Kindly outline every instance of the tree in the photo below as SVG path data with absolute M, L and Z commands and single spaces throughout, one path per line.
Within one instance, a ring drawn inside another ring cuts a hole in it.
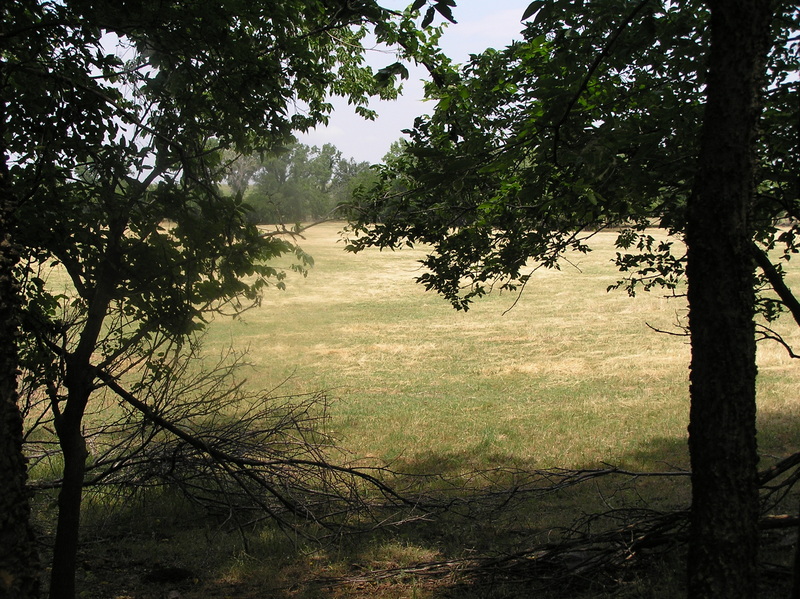
M 255 222 L 264 223 L 301 222 L 302 197 L 298 197 L 296 186 L 289 183 L 292 172 L 291 166 L 294 153 L 290 148 L 280 148 L 275 152 L 262 159 L 253 176 L 254 186 L 248 197 L 248 202 L 252 207 L 251 216 Z
M 339 204 L 352 199 L 352 193 L 359 180 L 369 169 L 368 163 L 358 163 L 351 159 L 345 159 L 339 150 L 331 144 L 325 144 L 321 148 L 294 142 L 287 147 L 278 149 L 261 159 L 250 175 L 254 183 L 252 191 L 247 195 L 247 202 L 252 208 L 252 219 L 261 224 L 271 224 L 291 222 L 316 221 L 330 217 Z
M 529 282 L 528 259 L 555 269 L 567 250 L 586 251 L 593 232 L 609 225 L 625 225 L 618 239 L 618 266 L 629 273 L 628 291 L 660 285 L 675 289 L 688 279 L 692 352 L 690 447 L 693 469 L 693 491 L 689 592 L 692 597 L 755 597 L 757 530 L 759 512 L 755 417 L 755 335 L 753 319 L 756 308 L 769 319 L 796 302 L 782 281 L 780 269 L 764 252 L 781 245 L 786 259 L 795 250 L 796 223 L 788 233 L 778 230 L 779 219 L 797 214 L 796 154 L 786 150 L 796 145 L 796 91 L 790 75 L 798 72 L 797 6 L 753 2 L 713 2 L 680 6 L 666 2 L 613 0 L 593 3 L 533 2 L 526 12 L 525 41 L 475 56 L 460 72 L 440 66 L 427 94 L 439 101 L 433 115 L 417 120 L 406 150 L 386 163 L 380 185 L 352 206 L 351 250 L 425 243 L 435 248 L 423 261 L 429 270 L 417 279 L 464 310 L 499 279 L 501 287 L 520 290 Z M 688 242 L 688 257 L 679 253 L 680 243 L 656 241 L 645 229 L 655 222 Z M 766 104 L 760 139 L 755 133 L 762 94 Z M 779 300 L 753 294 L 765 285 L 778 293 Z M 754 255 L 763 273 L 754 277 Z
M 243 197 L 250 185 L 253 177 L 261 165 L 259 158 L 255 155 L 245 156 L 236 154 L 235 152 L 227 152 L 224 156 L 227 163 L 226 171 L 227 175 L 225 180 L 229 187 L 232 194 L 239 197 Z
M 691 364 L 689 444 L 692 468 L 692 502 L 689 563 L 689 597 L 757 597 L 757 559 L 759 510 L 756 435 L 756 381 L 754 313 L 754 263 L 751 249 L 754 232 L 748 214 L 753 204 L 759 96 L 769 44 L 772 8 L 767 2 L 711 2 L 711 33 L 705 113 L 697 171 L 686 217 L 688 299 L 692 354 Z
M 27 467 L 22 451 L 22 420 L 18 405 L 17 381 L 18 359 L 14 341 L 18 335 L 19 307 L 17 303 L 19 295 L 14 275 L 14 269 L 19 258 L 19 249 L 12 242 L 8 233 L 10 221 L 13 217 L 13 205 L 10 201 L 7 187 L 8 175 L 7 168 L 0 172 L 0 235 L 0 339 L 4 340 L 0 347 L 0 426 L 0 480 L 4 481 L 0 493 L 0 560 L 0 595 L 12 599 L 33 597 L 38 594 L 39 580 L 38 562 L 34 542 L 34 535 L 29 523 L 29 494 L 26 487 Z
M 342 158 L 338 163 L 330 188 L 330 192 L 333 197 L 334 209 L 337 213 L 340 207 L 352 201 L 359 190 L 373 185 L 377 178 L 369 162 L 364 161 L 360 162 L 352 158 L 348 159 Z
M 312 147 L 299 143 L 294 143 L 289 147 L 264 161 L 255 176 L 254 192 L 247 198 L 255 207 L 263 223 L 299 222 L 307 220 L 316 220 L 331 211 L 330 189 L 341 154 L 332 144 L 325 144 L 322 148 Z
M 305 130 L 325 120 L 328 93 L 347 96 L 366 117 L 368 94 L 394 95 L 393 69 L 380 79 L 362 63 L 362 38 L 371 27 L 379 40 L 392 44 L 409 35 L 408 47 L 421 43 L 405 15 L 386 11 L 372 1 L 359 3 L 300 0 L 279 3 L 203 2 L 164 3 L 13 0 L 4 4 L 0 78 L 4 125 L 2 160 L 4 213 L 14 212 L 14 224 L 4 219 L 2 237 L 19 246 L 23 258 L 15 276 L 22 295 L 20 357 L 30 380 L 47 400 L 63 458 L 50 597 L 73 597 L 82 492 L 89 452 L 84 435 L 84 420 L 102 391 L 112 392 L 144 421 L 154 421 L 178 436 L 181 431 L 162 417 L 126 387 L 133 370 L 144 366 L 153 381 L 169 379 L 171 349 L 188 345 L 214 313 L 245 310 L 268 284 L 281 285 L 283 274 L 268 264 L 271 259 L 288 253 L 296 255 L 301 270 L 307 257 L 289 240 L 263 233 L 249 222 L 241 197 L 220 194 L 225 150 L 248 154 L 268 150 L 287 141 L 294 130 Z M 13 411 L 15 288 L 10 279 L 3 291 L 4 320 L 3 411 L 9 413 L 11 454 L 18 457 L 19 432 Z M 70 286 L 63 294 L 50 288 L 40 274 L 55 264 L 66 275 Z M 9 523 L 25 529 L 22 498 L 12 498 L 19 520 Z M 14 473 L 15 489 L 25 486 L 21 473 Z

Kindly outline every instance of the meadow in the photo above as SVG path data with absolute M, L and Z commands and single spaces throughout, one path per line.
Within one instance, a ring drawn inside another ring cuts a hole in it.
M 414 282 L 424 248 L 345 254 L 339 232 L 344 223 L 328 223 L 309 228 L 300 244 L 316 260 L 307 277 L 289 274 L 285 290 L 268 289 L 260 305 L 234 320 L 216 319 L 204 341 L 204 350 L 211 360 L 231 347 L 247 353 L 247 385 L 282 395 L 323 390 L 329 399 L 325 428 L 343 452 L 336 458 L 350 464 L 389 465 L 395 471 L 456 477 L 478 471 L 606 468 L 610 466 L 645 472 L 688 470 L 688 338 L 674 334 L 687 317 L 685 299 L 657 291 L 630 297 L 623 291 L 605 291 L 621 277 L 610 262 L 615 255 L 614 232 L 599 232 L 588 255 L 570 256 L 560 270 L 537 270 L 522 295 L 494 292 L 463 313 Z M 179 587 L 183 597 L 525 597 L 525 587 L 499 584 L 464 590 L 447 577 L 428 578 L 414 574 L 418 565 L 518 550 L 579 516 L 600 508 L 644 504 L 662 509 L 683 509 L 688 503 L 688 478 L 602 484 L 543 498 L 530 497 L 491 518 L 445 517 L 326 545 L 308 544 L 267 525 L 242 546 L 237 535 L 215 524 L 200 525 L 179 508 L 165 504 L 131 506 L 124 518 L 100 509 L 88 515 L 86 536 L 104 539 L 104 553 L 122 547 L 130 572 L 157 555 L 159 563 L 184 565 L 201 574 Z M 799 366 L 775 343 L 759 344 L 759 442 L 764 466 L 800 449 Z M 602 596 L 596 588 L 571 596 L 670 597 L 680 593 L 682 564 L 679 550 L 632 574 Z M 120 565 L 90 575 L 85 596 L 149 597 L 167 587 L 140 585 L 122 575 Z M 800 346 L 800 333 L 787 317 L 775 327 Z M 393 570 L 392 577 L 368 577 L 373 570 Z M 86 560 L 102 561 L 90 544 Z M 791 282 L 800 283 L 799 273 L 790 273 Z
M 205 348 L 212 353 L 228 346 L 249 350 L 250 384 L 268 388 L 282 384 L 282 391 L 301 392 L 323 389 L 331 397 L 330 432 L 354 455 L 412 465 L 424 462 L 461 469 L 513 463 L 537 468 L 595 466 L 602 462 L 643 470 L 663 469 L 665 463 L 681 468 L 689 467 L 685 444 L 688 419 L 688 338 L 654 331 L 681 332 L 675 324 L 686 324 L 686 300 L 658 290 L 630 297 L 623 291 L 605 291 L 621 277 L 613 265 L 615 232 L 599 232 L 589 254 L 573 256 L 558 270 L 538 270 L 522 294 L 496 292 L 475 302 L 468 312 L 455 311 L 445 300 L 415 283 L 424 249 L 346 254 L 339 236 L 342 223 L 329 223 L 310 229 L 301 244 L 316 260 L 307 278 L 289 275 L 286 291 L 268 290 L 260 308 L 244 314 L 239 320 L 215 322 Z M 775 344 L 759 345 L 761 448 L 766 455 L 782 455 L 800 449 L 793 417 L 799 404 L 795 391 L 800 371 L 784 350 Z M 800 334 L 789 318 L 778 324 L 790 340 L 800 341 Z

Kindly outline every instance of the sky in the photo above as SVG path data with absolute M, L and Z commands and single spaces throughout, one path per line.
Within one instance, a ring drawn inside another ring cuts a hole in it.
M 422 81 L 428 75 L 423 68 L 409 66 L 410 76 L 403 84 L 404 91 L 402 97 L 393 101 L 374 100 L 369 106 L 378 112 L 378 118 L 372 122 L 357 116 L 346 102 L 336 98 L 332 102 L 336 108 L 328 125 L 298 136 L 300 143 L 319 146 L 328 143 L 335 145 L 342 153 L 344 157 L 374 163 L 380 162 L 392 143 L 402 136 L 401 130 L 411 128 L 415 117 L 430 111 L 431 107 L 422 101 L 423 94 Z M 441 45 L 447 55 L 457 63 L 465 63 L 470 54 L 478 53 L 489 47 L 504 48 L 514 39 L 521 39 L 522 24 L 520 19 L 531 0 L 456 0 L 457 4 L 452 13 L 458 23 L 448 25 L 441 39 Z M 394 62 L 394 57 L 375 51 L 368 56 L 368 62 L 376 69 Z M 403 8 L 413 0 L 392 0 L 382 4 L 389 8 Z M 437 24 L 442 18 L 437 14 Z

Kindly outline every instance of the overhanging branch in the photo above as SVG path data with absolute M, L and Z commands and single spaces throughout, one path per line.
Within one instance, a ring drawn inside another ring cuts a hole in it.
M 754 243 L 751 243 L 751 252 L 757 264 L 762 271 L 782 302 L 788 309 L 792 315 L 796 323 L 800 326 L 800 303 L 786 284 L 781 274 L 769 258 L 767 254 Z

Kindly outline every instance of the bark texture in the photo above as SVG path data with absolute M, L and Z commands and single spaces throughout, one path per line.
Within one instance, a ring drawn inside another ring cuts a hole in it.
M 39 586 L 39 567 L 30 520 L 29 494 L 26 487 L 27 467 L 22 451 L 22 420 L 18 405 L 17 384 L 18 361 L 15 342 L 18 329 L 19 290 L 14 278 L 13 269 L 19 258 L 10 234 L 14 203 L 7 186 L 8 169 L 3 155 L 0 170 L 0 597 L 10 599 L 26 599 L 38 596 Z
M 690 382 L 691 408 L 689 429 L 693 492 L 688 570 L 689 598 L 753 599 L 757 594 L 758 496 L 756 421 L 754 301 L 754 268 L 748 212 L 753 194 L 754 154 L 759 106 L 759 93 L 768 45 L 772 4 L 763 0 L 711 0 L 711 43 L 706 108 L 698 172 L 689 206 L 687 230 L 689 296 L 692 351 Z

